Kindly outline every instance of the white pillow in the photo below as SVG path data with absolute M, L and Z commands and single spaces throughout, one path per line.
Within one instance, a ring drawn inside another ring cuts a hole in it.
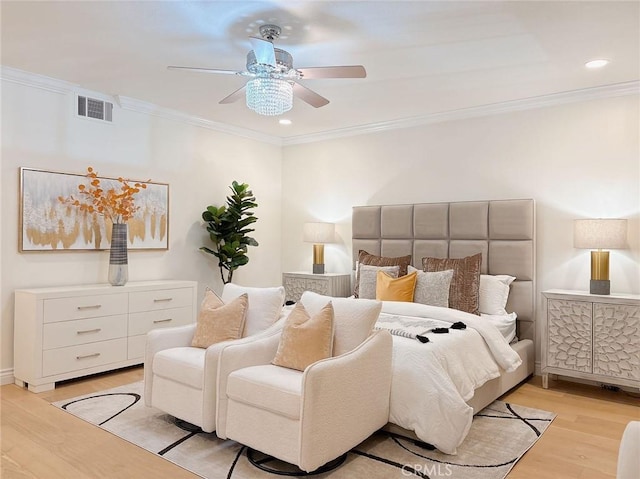
M 283 286 L 262 288 L 258 287 L 247 287 L 241 286 L 231 283 L 227 283 L 224 287 L 221 299 L 226 303 L 245 293 L 248 293 L 248 306 L 244 330 L 243 337 L 251 336 L 266 329 L 274 323 L 279 317 L 282 310 L 285 297 L 285 291 Z
M 502 334 L 509 344 L 515 339 L 516 333 L 516 320 L 517 316 L 515 312 L 507 314 L 495 315 L 480 314 L 481 318 L 494 325 Z
M 334 332 L 333 355 L 338 356 L 352 350 L 362 343 L 371 333 L 380 313 L 383 302 L 366 299 L 336 298 L 321 295 L 310 291 L 305 291 L 302 295 L 300 301 L 310 316 L 316 315 L 330 300 L 333 306 L 334 314 Z
M 505 308 L 509 294 L 509 285 L 517 278 L 507 275 L 480 275 L 479 296 L 479 311 L 481 314 L 496 315 L 507 315 Z
M 425 272 L 410 265 L 408 267 L 408 273 L 417 272 L 417 279 L 414 294 L 414 302 L 433 306 L 448 307 L 450 286 L 453 275 L 453 269 L 449 270 L 434 272 Z
M 357 274 L 359 278 L 358 297 L 364 299 L 375 299 L 376 297 L 377 271 L 383 271 L 393 278 L 397 278 L 399 273 L 399 265 L 391 266 L 376 266 L 359 264 Z

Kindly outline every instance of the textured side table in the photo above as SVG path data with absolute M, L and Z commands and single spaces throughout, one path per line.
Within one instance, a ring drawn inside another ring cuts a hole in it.
M 623 294 L 595 295 L 579 291 L 552 290 L 543 292 L 542 360 L 543 387 L 548 387 L 548 375 L 552 374 L 596 381 L 601 383 L 640 388 L 640 295 Z
M 314 274 L 303 272 L 285 272 L 283 275 L 283 283 L 286 295 L 285 300 L 297 302 L 304 291 L 312 291 L 323 295 L 337 297 L 347 297 L 351 295 L 351 274 L 335 273 Z

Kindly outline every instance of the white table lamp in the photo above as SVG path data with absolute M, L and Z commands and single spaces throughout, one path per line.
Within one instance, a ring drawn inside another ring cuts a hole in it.
M 627 219 L 579 219 L 574 221 L 574 247 L 579 248 L 595 250 L 591 252 L 591 271 L 590 294 L 610 295 L 609 265 L 609 252 L 603 249 L 625 249 L 627 238 Z
M 335 240 L 335 225 L 332 223 L 313 222 L 309 223 L 305 223 L 303 227 L 303 241 L 313 243 L 313 274 L 324 274 L 324 244 L 329 243 L 333 243 Z

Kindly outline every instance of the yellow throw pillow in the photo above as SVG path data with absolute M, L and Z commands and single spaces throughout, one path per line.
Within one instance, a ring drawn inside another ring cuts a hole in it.
M 376 281 L 376 300 L 383 301 L 396 301 L 413 302 L 415 288 L 417 277 L 417 271 L 398 278 L 394 278 L 382 271 L 378 271 Z
M 198 315 L 196 330 L 191 345 L 192 347 L 207 348 L 213 344 L 224 341 L 242 338 L 248 306 L 248 294 L 244 293 L 225 305 L 213 291 L 207 290 Z
M 328 302 L 315 316 L 311 317 L 302 304 L 298 302 L 285 321 L 276 355 L 272 362 L 273 365 L 304 371 L 306 367 L 318 361 L 332 356 L 334 312 L 332 303 Z

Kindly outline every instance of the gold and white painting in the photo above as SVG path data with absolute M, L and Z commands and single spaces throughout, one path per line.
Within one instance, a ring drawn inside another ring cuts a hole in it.
M 111 225 L 101 214 L 85 212 L 76 207 L 60 202 L 59 197 L 78 196 L 78 184 L 89 184 L 89 179 L 84 175 L 47 171 L 22 167 L 20 171 L 20 236 L 19 247 L 21 252 L 36 251 L 104 250 L 110 248 Z M 135 195 L 135 204 L 138 208 L 133 218 L 128 220 L 128 248 L 133 249 L 168 249 L 169 201 L 169 184 L 146 181 L 137 181 L 147 186 Z M 119 189 L 121 185 L 116 179 L 99 177 L 102 186 L 105 190 L 113 188 Z

